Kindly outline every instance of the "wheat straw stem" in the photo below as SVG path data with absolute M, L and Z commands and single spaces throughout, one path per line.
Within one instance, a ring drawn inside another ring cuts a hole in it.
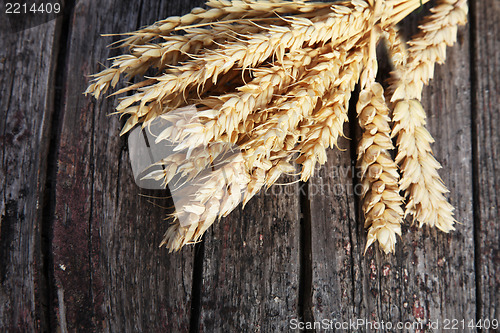
M 363 202 L 362 207 L 365 219 L 365 226 L 368 230 L 367 240 L 365 251 L 377 240 L 381 249 L 386 253 L 394 252 L 397 239 L 397 235 L 401 235 L 401 224 L 404 212 L 401 208 L 402 199 L 399 193 L 398 181 L 399 177 L 397 164 L 392 158 L 390 151 L 394 148 L 391 139 L 391 133 L 389 111 L 384 98 L 384 90 L 380 84 L 375 81 L 378 68 L 376 56 L 376 45 L 382 34 L 380 27 L 376 26 L 371 30 L 367 54 L 363 62 L 365 66 L 360 78 L 361 90 L 356 107 L 359 124 L 363 133 L 357 147 L 358 165 L 361 172 L 360 182 L 363 186 L 363 191 L 361 197 Z M 379 14 L 384 10 L 376 1 L 375 6 L 379 6 Z

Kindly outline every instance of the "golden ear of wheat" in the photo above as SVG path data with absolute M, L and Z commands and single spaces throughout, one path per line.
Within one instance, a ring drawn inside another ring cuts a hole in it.
M 444 195 L 448 190 L 439 176 L 437 170 L 442 167 L 433 156 L 430 144 L 435 141 L 425 127 L 426 121 L 425 112 L 420 102 L 423 85 L 428 83 L 433 76 L 434 67 L 436 63 L 443 63 L 446 56 L 446 45 L 452 46 L 456 39 L 457 25 L 466 23 L 467 7 L 466 1 L 460 0 L 445 0 L 439 2 L 437 6 L 431 9 L 432 14 L 419 26 L 421 31 L 409 42 L 410 48 L 406 51 L 394 31 L 389 31 L 386 39 L 394 41 L 391 51 L 394 59 L 402 59 L 395 63 L 396 70 L 393 74 L 390 98 L 394 107 L 393 111 L 394 125 L 392 132 L 392 137 L 397 137 L 398 153 L 396 160 L 400 165 L 402 174 L 400 189 L 404 191 L 408 199 L 406 206 L 406 214 L 412 215 L 419 223 L 420 227 L 426 224 L 446 232 L 454 229 L 453 207 L 449 204 Z
M 358 145 L 358 164 L 361 170 L 361 182 L 363 186 L 362 196 L 363 200 L 362 208 L 365 216 L 365 227 L 369 227 L 365 252 L 373 242 L 378 241 L 381 248 L 387 253 L 395 251 L 396 235 L 401 235 L 401 226 L 403 215 L 403 211 L 401 207 L 402 198 L 399 194 L 398 180 L 399 176 L 397 164 L 391 157 L 390 150 L 394 149 L 390 135 L 390 123 L 389 111 L 384 98 L 384 90 L 380 84 L 374 82 L 368 84 L 366 88 L 361 91 L 357 105 L 359 124 L 363 131 L 363 135 Z
M 115 113 L 128 116 L 122 135 L 138 125 L 148 128 L 157 118 L 170 124 L 156 136 L 155 145 L 174 144 L 174 152 L 154 164 L 164 169 L 152 171 L 145 177 L 162 181 L 165 186 L 175 180 L 178 199 L 172 223 L 161 242 L 174 252 L 186 244 L 198 241 L 210 225 L 233 210 L 241 201 L 244 205 L 264 187 L 270 187 L 282 174 L 295 173 L 295 165 L 300 166 L 300 179 L 306 181 L 313 175 L 316 166 L 326 163 L 326 149 L 335 146 L 342 134 L 352 90 L 359 83 L 361 90 L 356 108 L 358 121 L 363 133 L 358 143 L 358 166 L 361 171 L 363 210 L 368 231 L 366 248 L 377 241 L 384 253 L 394 252 L 403 217 L 401 189 L 407 198 L 406 214 L 411 214 L 419 223 L 437 227 L 446 232 L 453 229 L 453 208 L 444 197 L 446 190 L 437 172 L 440 166 L 433 156 L 430 146 L 433 140 L 425 127 L 425 113 L 420 103 L 422 88 L 433 77 L 434 64 L 445 60 L 445 47 L 454 43 L 458 25 L 466 23 L 467 6 L 465 0 L 439 0 L 407 48 L 396 27 L 397 23 L 428 0 L 357 0 L 329 3 L 275 0 L 208 0 L 207 9 L 197 8 L 182 17 L 171 17 L 131 33 L 117 45 L 128 48 L 129 52 L 112 59 L 111 67 L 95 74 L 85 93 L 98 98 L 110 88 L 115 88 L 122 77 L 131 78 L 144 75 L 150 69 L 158 71 L 146 79 L 118 90 L 115 94 L 132 93 L 120 99 Z M 377 70 L 376 46 L 382 39 L 386 44 L 394 67 L 387 106 L 382 86 L 375 81 Z M 188 117 L 178 112 L 179 108 L 194 105 L 198 111 Z M 393 161 L 390 151 L 394 148 L 391 139 L 397 139 L 397 156 Z

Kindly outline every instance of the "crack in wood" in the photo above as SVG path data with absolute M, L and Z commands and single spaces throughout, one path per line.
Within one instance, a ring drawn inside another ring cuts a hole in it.
M 312 287 L 313 279 L 312 256 L 312 243 L 311 224 L 312 220 L 309 193 L 309 182 L 299 182 L 299 198 L 301 218 L 300 219 L 300 244 L 299 248 L 300 252 L 299 261 L 300 270 L 298 294 L 298 314 L 301 321 L 306 322 L 314 322 L 314 317 L 312 309 Z
M 41 269 L 42 275 L 39 282 L 40 288 L 40 326 L 42 332 L 50 332 L 56 329 L 56 316 L 54 308 L 55 297 L 54 292 L 55 288 L 53 255 L 52 250 L 52 244 L 54 217 L 56 204 L 56 186 L 58 155 L 63 114 L 62 102 L 64 93 L 63 89 L 66 78 L 66 57 L 69 46 L 70 30 L 70 18 L 73 11 L 75 0 L 70 0 L 65 4 L 62 18 L 58 22 L 56 26 L 56 32 L 54 38 L 54 44 L 55 52 L 52 77 L 50 90 L 52 95 L 52 110 L 46 132 L 48 137 L 47 165 L 45 177 L 45 183 L 42 194 L 41 233 Z
M 205 247 L 204 240 L 205 237 L 203 236 L 201 241 L 194 246 L 193 273 L 192 281 L 191 302 L 191 308 L 189 324 L 189 333 L 195 333 L 199 332 L 200 319 L 201 313 L 201 302 L 203 282 L 203 267 Z
M 470 1 L 469 30 L 470 42 L 469 46 L 470 62 L 470 82 L 471 88 L 470 111 L 471 122 L 472 172 L 473 181 L 472 182 L 472 193 L 474 205 L 472 205 L 473 223 L 474 259 L 474 267 L 476 302 L 476 307 L 475 320 L 480 321 L 483 312 L 481 268 L 482 264 L 480 255 L 481 251 L 480 239 L 481 229 L 481 220 L 480 199 L 479 188 L 480 190 L 479 171 L 478 142 L 478 135 L 477 130 L 478 122 L 476 110 L 478 103 L 477 95 L 478 91 L 477 72 L 475 64 L 477 63 L 476 52 L 478 42 L 475 34 L 477 9 L 477 5 L 475 1 Z M 480 328 L 478 332 L 483 332 Z

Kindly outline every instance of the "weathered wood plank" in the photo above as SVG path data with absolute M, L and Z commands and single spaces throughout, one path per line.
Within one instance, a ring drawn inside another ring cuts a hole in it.
M 329 150 L 327 163 L 309 180 L 309 196 L 311 205 L 312 263 L 313 276 L 312 285 L 312 311 L 315 321 L 330 320 L 341 321 L 359 317 L 359 298 L 356 292 L 360 279 L 357 273 L 360 254 L 363 250 L 363 244 L 359 244 L 359 239 L 355 235 L 363 230 L 356 225 L 355 190 L 353 179 L 355 169 L 351 162 L 351 140 L 340 139 L 339 144 L 344 151 L 334 150 Z M 344 132 L 350 137 L 348 128 Z
M 45 320 L 42 316 L 40 299 L 45 277 L 42 272 L 41 227 L 42 204 L 47 164 L 44 157 L 47 153 L 49 141 L 48 135 L 53 109 L 54 79 L 51 75 L 55 58 L 54 47 L 56 20 L 30 29 L 11 33 L 3 12 L 0 24 L 0 113 L 1 117 L 0 132 L 1 147 L 0 152 L 0 284 L 0 330 L 19 331 L 33 331 L 45 325 Z
M 181 2 L 94 1 L 76 4 L 71 24 L 66 76 L 61 140 L 59 153 L 53 247 L 57 297 L 58 326 L 62 330 L 123 332 L 128 331 L 159 331 L 184 332 L 189 330 L 192 266 L 193 256 L 190 248 L 174 255 L 157 248 L 168 225 L 164 220 L 167 210 L 154 205 L 138 194 L 154 195 L 159 193 L 141 190 L 134 184 L 125 139 L 119 137 L 120 125 L 118 117 L 107 117 L 117 103 L 116 98 L 95 102 L 92 98 L 81 95 L 89 82 L 84 77 L 102 69 L 98 64 L 119 51 L 105 47 L 116 39 L 101 37 L 102 33 L 126 32 L 170 15 L 181 6 Z M 165 199 L 161 205 L 168 206 Z
M 448 56 L 445 64 L 436 68 L 435 76 L 429 87 L 424 89 L 423 104 L 428 116 L 428 128 L 436 141 L 433 148 L 436 157 L 444 167 L 439 172 L 450 191 L 449 196 L 451 202 L 456 208 L 456 218 L 461 224 L 456 225 L 456 231 L 445 234 L 434 229 L 410 227 L 411 221 L 403 228 L 403 237 L 398 243 L 396 256 L 387 256 L 370 249 L 365 257 L 362 269 L 366 288 L 363 297 L 367 318 L 379 322 L 422 322 L 427 330 L 430 324 L 439 321 L 441 328 L 445 319 L 473 319 L 475 310 L 474 258 L 470 254 L 474 252 L 472 212 L 472 171 L 470 125 L 470 89 L 468 28 L 460 28 L 458 41 L 453 48 L 447 48 Z M 419 328 L 415 326 L 409 331 L 415 331 Z
M 299 245 L 300 213 L 298 189 L 297 184 L 284 187 L 278 187 L 274 190 L 285 191 L 285 195 L 275 193 L 271 190 L 266 193 L 261 193 L 250 201 L 244 210 L 239 208 L 210 228 L 205 237 L 202 277 L 202 288 L 200 297 L 201 307 L 198 327 L 192 329 L 206 332 L 253 331 L 269 332 L 274 331 L 283 331 L 288 325 L 288 320 L 297 317 L 297 305 L 299 274 Z M 185 7 L 201 6 L 203 1 L 187 1 Z M 186 10 L 174 14 L 179 15 L 187 12 L 187 7 Z
M 477 265 L 476 279 L 478 279 L 479 312 L 476 319 L 495 319 L 500 320 L 500 230 L 498 223 L 500 216 L 500 182 L 500 85 L 500 28 L 497 20 L 500 15 L 500 2 L 495 0 L 488 1 L 475 1 L 471 12 L 473 23 L 474 43 L 472 48 L 474 63 L 473 80 L 475 87 L 472 111 L 475 138 L 474 142 L 475 156 L 474 164 L 476 173 L 475 190 L 477 202 L 475 208 L 476 217 Z
M 473 319 L 475 310 L 474 258 L 466 253 L 474 252 L 472 213 L 472 178 L 470 123 L 469 47 L 467 29 L 462 27 L 457 45 L 449 50 L 446 64 L 437 68 L 435 79 L 425 91 L 423 102 L 429 116 L 428 127 L 436 141 L 433 148 L 437 157 L 443 164 L 441 175 L 451 191 L 450 199 L 457 209 L 455 218 L 463 224 L 457 225 L 457 230 L 450 234 L 408 226 L 410 222 L 403 228 L 403 238 L 398 239 L 396 255 L 385 255 L 378 250 L 378 246 L 373 246 L 362 256 L 366 238 L 362 220 L 355 220 L 352 183 L 345 177 L 335 177 L 332 170 L 349 168 L 350 153 L 329 153 L 329 160 L 324 170 L 311 180 L 311 188 L 327 183 L 329 188 L 343 189 L 339 195 L 312 195 L 313 275 L 313 311 L 316 321 L 327 319 L 342 321 L 362 319 L 374 323 L 389 322 L 395 325 L 399 322 L 423 322 L 425 328 L 432 321 L 439 320 L 441 325 L 444 319 Z M 404 21 L 408 25 L 416 25 L 416 18 Z M 371 331 L 368 326 L 358 327 L 362 331 Z
M 283 186 L 275 186 L 255 196 L 246 206 L 244 210 L 240 207 L 218 223 L 214 224 L 205 236 L 205 253 L 203 265 L 203 285 L 201 293 L 201 309 L 199 329 L 204 332 L 287 332 L 290 319 L 298 317 L 299 251 L 300 210 L 299 205 L 298 184 Z M 282 178 L 278 183 L 291 180 Z

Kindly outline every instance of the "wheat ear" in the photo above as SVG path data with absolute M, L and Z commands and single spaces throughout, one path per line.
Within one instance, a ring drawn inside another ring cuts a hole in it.
M 368 84 L 366 88 L 361 91 L 356 108 L 358 113 L 359 123 L 364 132 L 358 146 L 358 164 L 361 170 L 361 182 L 363 186 L 362 198 L 364 202 L 362 206 L 365 218 L 365 227 L 369 227 L 365 251 L 373 242 L 378 241 L 381 248 L 387 253 L 394 252 L 396 240 L 396 235 L 401 235 L 401 225 L 403 216 L 402 203 L 402 198 L 399 194 L 398 182 L 399 178 L 398 168 L 390 153 L 393 147 L 390 135 L 390 123 L 389 111 L 384 98 L 384 90 L 380 84 L 374 82 Z
M 400 187 L 408 198 L 405 215 L 410 214 L 418 221 L 421 228 L 424 224 L 435 226 L 446 233 L 454 229 L 453 206 L 447 201 L 444 195 L 448 191 L 437 171 L 441 166 L 433 156 L 430 144 L 435 141 L 425 127 L 426 121 L 426 115 L 420 101 L 423 87 L 432 78 L 435 64 L 443 62 L 445 58 L 445 50 L 447 45 L 452 45 L 456 38 L 456 24 L 465 24 L 467 11 L 466 1 L 441 1 L 439 5 L 431 10 L 433 14 L 420 27 L 421 31 L 413 40 L 409 42 L 410 48 L 407 55 L 408 63 L 399 65 L 399 69 L 393 73 L 393 78 L 391 102 L 394 106 L 393 116 L 394 124 L 392 131 L 392 136 L 397 137 L 398 153 L 395 160 L 400 164 L 402 175 L 400 182 Z
M 206 9 L 200 8 L 195 8 L 187 15 L 170 17 L 164 20 L 159 21 L 152 25 L 128 34 L 130 36 L 119 42 L 120 47 L 131 47 L 147 43 L 157 38 L 168 35 L 177 30 L 185 27 L 202 26 L 209 26 L 220 22 L 238 20 L 263 19 L 271 17 L 277 14 L 293 14 L 310 13 L 322 8 L 327 8 L 331 5 L 327 3 L 322 3 L 298 1 L 285 2 L 263 1 L 236 1 L 210 0 L 205 3 L 210 8 Z
M 383 32 L 378 24 L 372 29 L 364 62 L 365 66 L 360 78 L 361 89 L 356 107 L 359 124 L 362 130 L 362 136 L 358 143 L 357 152 L 358 166 L 361 172 L 360 180 L 363 190 L 360 196 L 363 202 L 362 207 L 365 219 L 365 228 L 369 228 L 365 252 L 377 240 L 381 249 L 386 253 L 394 252 L 397 239 L 397 235 L 401 236 L 401 225 L 403 218 L 403 212 L 401 205 L 403 200 L 399 193 L 398 181 L 399 177 L 398 166 L 390 154 L 390 150 L 394 149 L 391 139 L 391 134 L 389 109 L 385 101 L 383 87 L 375 81 L 378 68 L 376 56 L 376 46 Z M 383 5 L 378 12 L 383 14 Z

